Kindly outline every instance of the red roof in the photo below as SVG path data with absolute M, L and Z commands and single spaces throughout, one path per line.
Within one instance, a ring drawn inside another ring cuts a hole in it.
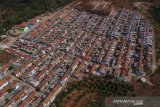
M 62 82 L 67 76 L 68 76 L 72 69 L 74 65 L 76 65 L 79 60 L 79 58 L 77 58 L 68 69 L 65 73 L 61 79 Z
M 44 67 L 42 71 L 41 71 L 36 75 L 36 79 L 37 77 L 38 79 L 42 77 L 46 71 L 50 68 L 50 65 L 49 65 L 45 67 Z
M 6 103 L 4 107 L 8 107 L 9 106 L 14 102 L 16 102 L 19 98 L 20 100 L 20 96 L 21 98 L 24 94 L 25 90 L 28 90 L 30 88 L 27 86 L 26 85 L 23 89 L 18 92 L 18 94 L 17 94 L 10 100 L 9 101 L 8 103 L 7 101 L 7 105 Z
M 10 67 L 11 62 L 9 62 L 3 66 L 0 71 L 4 73 L 4 71 L 5 73 L 7 69 L 8 70 L 9 65 Z
M 3 88 L 0 92 L 0 96 L 7 92 L 7 90 L 12 88 L 12 87 L 16 85 L 16 83 L 18 82 L 14 81 L 12 82 Z
M 12 78 L 9 76 L 8 76 L 4 77 L 4 78 L 0 80 L 0 86 L 10 80 Z
M 17 55 L 21 57 L 23 55 L 21 54 L 15 50 L 11 48 L 5 48 L 4 50 L 10 53 L 16 54 Z
M 74 73 L 73 75 L 76 76 L 77 76 L 77 75 L 82 68 L 83 68 L 85 61 L 83 60 L 80 65 L 79 65 L 77 69 Z
M 55 93 L 60 87 L 59 83 L 58 85 L 57 83 L 56 85 L 53 89 L 49 94 L 47 98 L 44 100 L 42 104 L 45 105 L 43 104 L 48 105 L 51 99 Z
M 29 96 L 18 106 L 20 107 L 24 107 L 28 104 L 32 102 L 35 98 L 35 92 L 33 90 L 33 92 L 29 94 Z
M 95 70 L 97 65 L 95 63 L 90 70 L 89 72 L 89 76 L 91 76 Z

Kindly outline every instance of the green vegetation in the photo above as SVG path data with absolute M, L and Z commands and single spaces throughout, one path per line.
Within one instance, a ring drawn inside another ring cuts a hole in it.
M 9 93 L 11 93 L 14 89 L 15 88 L 11 88 L 6 91 Z
M 74 99 L 74 104 L 76 104 L 81 100 L 85 100 L 82 105 L 82 107 L 84 106 L 87 107 L 104 107 L 105 97 L 110 96 L 125 96 L 129 94 L 127 93 L 134 91 L 134 90 L 133 86 L 128 83 L 123 82 L 119 81 L 115 81 L 113 76 L 107 76 L 109 75 L 102 77 L 95 76 L 88 78 L 85 79 L 76 83 L 72 84 L 58 95 L 54 101 L 54 102 L 57 106 L 58 107 L 63 107 L 63 103 L 68 102 L 73 96 L 73 98 L 77 97 L 78 98 Z M 76 91 L 78 91 L 78 96 L 74 94 L 75 95 L 70 96 L 71 94 L 72 93 Z M 86 96 L 90 96 L 90 97 L 86 100 Z M 69 100 L 65 100 L 63 99 L 69 99 Z M 91 96 L 89 95 L 93 95 Z
M 159 7 L 154 6 L 150 8 L 149 11 L 148 11 L 152 18 L 152 24 L 154 27 L 155 42 L 155 46 L 156 50 L 155 49 L 156 53 L 156 61 L 158 61 L 160 57 L 160 41 L 159 43 L 160 39 L 160 7 Z
M 160 24 L 160 7 L 152 6 L 154 7 L 151 7 L 149 11 L 152 17 Z
M 5 32 L 5 31 L 9 29 L 16 24 L 19 24 L 25 21 L 29 21 L 27 20 L 30 19 L 34 17 L 47 11 L 53 10 L 65 5 L 71 2 L 73 0 L 13 0 L 0 0 L 0 35 Z
M 157 49 L 156 52 L 156 60 L 158 63 L 158 61 L 160 57 L 160 49 Z M 158 45 L 159 45 L 159 44 L 158 43 Z M 157 46 L 156 45 L 156 47 L 157 47 Z
M 2 65 L 10 61 L 11 59 L 17 57 L 15 55 L 7 52 L 3 50 L 0 50 L 0 65 Z

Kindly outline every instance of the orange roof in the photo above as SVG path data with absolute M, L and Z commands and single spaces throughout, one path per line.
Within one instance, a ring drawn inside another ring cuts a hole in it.
M 10 76 L 6 76 L 6 77 L 0 80 L 0 86 L 10 80 L 12 78 Z
M 75 71 L 73 75 L 76 76 L 77 76 L 77 75 L 82 68 L 85 62 L 84 60 L 83 60 L 76 71 Z
M 18 69 L 14 71 L 13 74 L 16 75 L 20 73 L 20 69 Z
M 24 106 L 28 104 L 35 99 L 35 92 L 33 92 L 35 91 L 31 92 L 29 96 L 18 106 L 21 107 L 26 107 Z
M 65 73 L 61 79 L 61 81 L 65 79 L 69 74 L 73 67 L 79 60 L 79 58 L 77 58 L 68 69 Z
M 56 67 L 54 67 L 53 71 L 48 74 L 47 77 L 46 76 L 38 86 L 38 88 L 42 89 L 47 81 L 51 81 L 49 80 L 54 76 L 54 72 L 58 70 L 59 66 L 57 64 Z
M 36 78 L 41 78 L 41 75 L 42 77 L 47 70 L 48 70 L 50 65 L 49 65 L 45 67 L 44 67 L 42 71 L 39 72 L 36 76 Z
M 35 64 L 30 67 L 29 71 L 26 71 L 20 76 L 23 80 L 25 77 L 29 72 L 30 70 L 30 72 L 35 69 L 38 65 L 38 64 L 40 61 L 39 59 Z
M 18 82 L 14 81 L 12 82 L 3 88 L 0 92 L 0 97 L 2 95 L 9 89 L 16 85 L 16 83 Z
M 24 64 L 21 68 L 25 68 L 31 63 L 33 63 L 34 59 L 31 59 L 30 61 Z
M 22 102 L 18 107 L 24 107 L 28 104 L 26 102 Z
M 45 78 L 43 81 L 42 79 L 42 81 L 38 86 L 39 89 L 41 90 L 43 88 L 47 81 Z
M 0 71 L 4 73 L 8 68 L 11 63 L 12 62 L 9 62 L 3 66 Z
M 91 47 L 89 51 L 85 57 L 86 57 L 87 60 L 88 58 L 93 51 L 95 47 L 98 40 L 98 39 L 97 37 L 94 43 Z
M 89 73 L 89 75 L 92 75 L 95 70 L 97 65 L 95 63 L 90 70 Z
M 100 59 L 102 58 L 103 52 L 104 52 L 105 48 L 108 43 L 107 41 L 103 47 L 103 49 L 101 51 L 100 55 L 98 57 L 97 60 L 100 61 Z M 108 41 L 108 40 L 107 40 Z
M 27 71 L 23 73 L 20 77 L 23 79 L 25 78 L 25 76 L 29 73 Z
M 89 41 L 88 41 L 86 46 L 83 48 L 83 52 L 85 52 L 87 49 L 92 40 L 93 40 L 94 36 L 92 36 Z
M 61 87 L 59 86 L 61 85 L 57 84 L 56 85 L 53 89 L 49 94 L 47 98 L 43 101 L 44 102 L 42 103 L 47 105 L 48 104 L 50 100 L 58 89 Z
M 21 56 L 21 54 L 15 50 L 11 48 L 5 48 L 4 50 L 10 53 L 17 54 L 15 55 Z
M 24 91 L 30 89 L 28 88 L 30 87 L 26 86 L 21 90 L 19 90 L 21 91 L 17 93 L 19 94 L 17 94 L 8 102 L 7 103 L 4 107 L 8 107 L 9 106 L 14 102 L 16 102 L 19 98 L 20 100 L 20 97 L 24 95 Z

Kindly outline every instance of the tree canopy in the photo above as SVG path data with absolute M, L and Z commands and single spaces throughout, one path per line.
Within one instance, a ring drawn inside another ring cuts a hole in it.
M 69 3 L 74 0 L 0 0 L 0 35 L 5 32 L 4 29 L 8 30 L 9 29 L 16 24 L 19 24 L 25 21 L 45 12 L 45 11 L 49 11 L 53 9 L 56 9 Z

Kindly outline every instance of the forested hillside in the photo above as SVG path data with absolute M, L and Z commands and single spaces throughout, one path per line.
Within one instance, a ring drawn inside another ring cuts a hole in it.
M 47 11 L 53 10 L 56 9 L 61 6 L 65 5 L 69 3 L 74 0 L 0 0 L 0 35 L 11 27 L 16 24 L 19 24 L 24 21 L 28 21 L 27 20 Z

